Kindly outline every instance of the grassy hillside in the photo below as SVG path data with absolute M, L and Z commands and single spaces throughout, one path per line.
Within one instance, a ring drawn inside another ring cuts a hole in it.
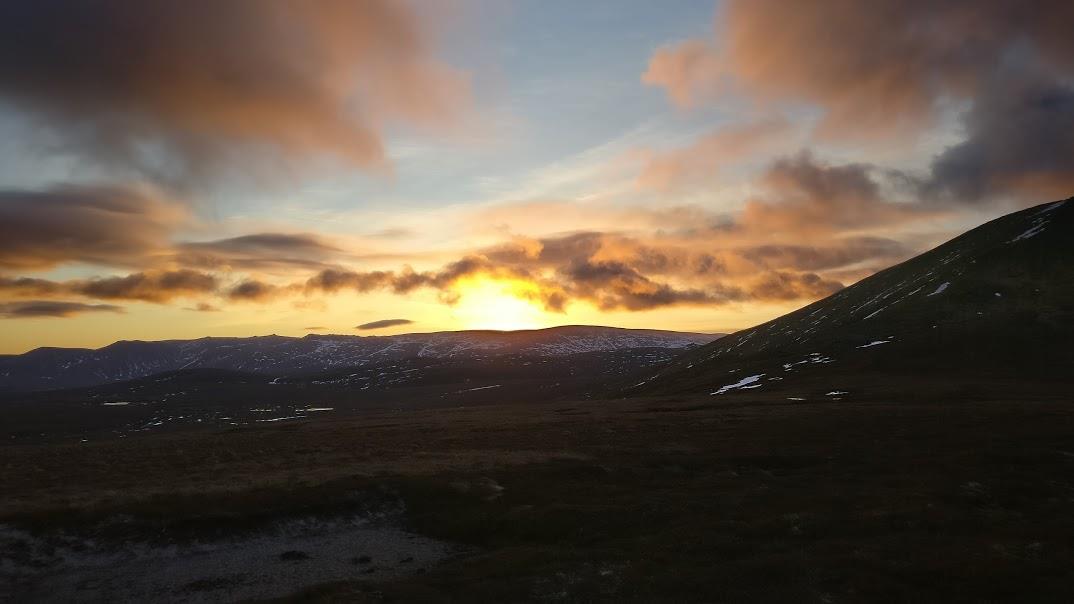
M 791 389 L 805 378 L 827 375 L 833 384 L 844 377 L 859 378 L 881 370 L 888 381 L 898 374 L 936 379 L 961 376 L 1018 375 L 1028 380 L 1065 378 L 1074 366 L 1074 224 L 1074 204 L 1069 200 L 1031 208 L 996 219 L 921 255 L 868 278 L 829 297 L 774 320 L 731 335 L 683 356 L 656 374 L 627 388 L 628 393 L 720 392 L 726 394 L 760 388 Z

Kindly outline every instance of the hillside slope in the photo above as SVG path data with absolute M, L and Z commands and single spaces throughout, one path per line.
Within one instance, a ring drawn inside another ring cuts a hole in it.
M 1008 376 L 1022 381 L 1074 379 L 1074 204 L 1070 199 L 1006 215 L 976 228 L 928 252 L 876 274 L 829 297 L 761 325 L 732 334 L 675 360 L 658 372 L 625 389 L 627 394 L 655 394 L 705 392 L 722 395 L 757 389 L 793 389 L 795 384 L 822 376 L 833 378 L 819 381 L 837 389 L 840 377 L 875 375 L 881 380 L 913 375 L 935 380 Z

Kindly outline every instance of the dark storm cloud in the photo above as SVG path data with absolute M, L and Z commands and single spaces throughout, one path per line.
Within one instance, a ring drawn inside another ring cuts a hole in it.
M 1011 193 L 1038 200 L 1066 197 L 1074 193 L 1074 89 L 1071 85 L 1020 76 L 1011 76 L 997 81 L 978 98 L 964 120 L 967 139 L 943 152 L 934 160 L 930 177 L 925 186 L 924 195 L 957 201 L 976 201 L 996 193 Z
M 373 330 L 397 326 L 413 324 L 414 321 L 407 319 L 385 319 L 366 323 L 356 326 L 356 330 Z
M 66 187 L 43 191 L 0 191 L 0 267 L 27 269 L 49 268 L 66 262 L 78 262 L 120 266 L 130 266 L 143 263 L 148 256 L 166 252 L 171 234 L 186 216 L 178 206 L 156 198 L 143 190 L 115 187 Z
M 837 233 L 882 225 L 888 227 L 920 219 L 936 212 L 936 208 L 923 208 L 916 204 L 889 201 L 881 192 L 880 170 L 869 164 L 851 164 L 831 165 L 818 160 L 807 151 L 795 156 L 776 160 L 762 176 L 761 183 L 766 192 L 759 198 L 750 200 L 734 224 L 756 234 L 758 240 L 781 233 L 795 233 L 801 235 L 813 233 Z
M 12 319 L 50 317 L 55 318 L 65 318 L 85 313 L 98 312 L 104 312 L 119 313 L 123 312 L 123 308 L 118 306 L 102 304 L 89 304 L 74 302 L 43 300 L 11 302 L 0 303 L 0 318 Z
M 289 157 L 324 152 L 360 166 L 376 166 L 386 162 L 380 132 L 392 120 L 434 127 L 453 120 L 469 105 L 467 80 L 431 57 L 425 26 L 403 1 L 385 0 L 294 2 L 283 0 L 230 0 L 226 2 L 175 2 L 168 0 L 43 0 L 0 3 L 0 97 L 57 130 L 66 144 L 84 150 L 83 159 L 109 161 L 175 177 L 224 169 L 266 147 Z

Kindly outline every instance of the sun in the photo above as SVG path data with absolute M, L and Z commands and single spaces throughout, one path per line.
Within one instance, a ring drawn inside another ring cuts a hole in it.
M 522 281 L 510 281 L 483 278 L 461 282 L 458 286 L 459 300 L 453 309 L 452 315 L 464 329 L 516 330 L 540 328 L 547 325 L 548 321 L 544 311 L 532 301 L 525 299 L 526 293 L 535 293 L 536 286 Z

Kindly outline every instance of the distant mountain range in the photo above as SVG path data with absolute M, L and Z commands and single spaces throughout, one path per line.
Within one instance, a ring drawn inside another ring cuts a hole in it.
M 218 369 L 277 377 L 295 378 L 347 369 L 369 369 L 391 362 L 419 360 L 447 360 L 465 362 L 503 357 L 554 358 L 586 353 L 616 352 L 634 349 L 662 349 L 679 350 L 709 343 L 720 335 L 651 330 L 640 330 L 590 326 L 566 326 L 546 329 L 507 332 L 497 331 L 464 331 L 384 336 L 312 335 L 300 338 L 273 335 L 257 337 L 159 341 L 121 341 L 99 349 L 39 348 L 23 354 L 0 356 L 0 391 L 30 391 L 92 386 L 180 370 Z
M 779 318 L 733 334 L 677 358 L 663 368 L 623 388 L 625 394 L 709 393 L 716 395 L 768 391 L 807 392 L 832 397 L 842 395 L 841 385 L 871 375 L 890 384 L 903 380 L 958 381 L 979 384 L 1004 377 L 1013 383 L 1030 384 L 1037 380 L 1074 380 L 1074 198 L 1034 207 L 993 220 L 912 259 L 871 276 L 835 294 Z

